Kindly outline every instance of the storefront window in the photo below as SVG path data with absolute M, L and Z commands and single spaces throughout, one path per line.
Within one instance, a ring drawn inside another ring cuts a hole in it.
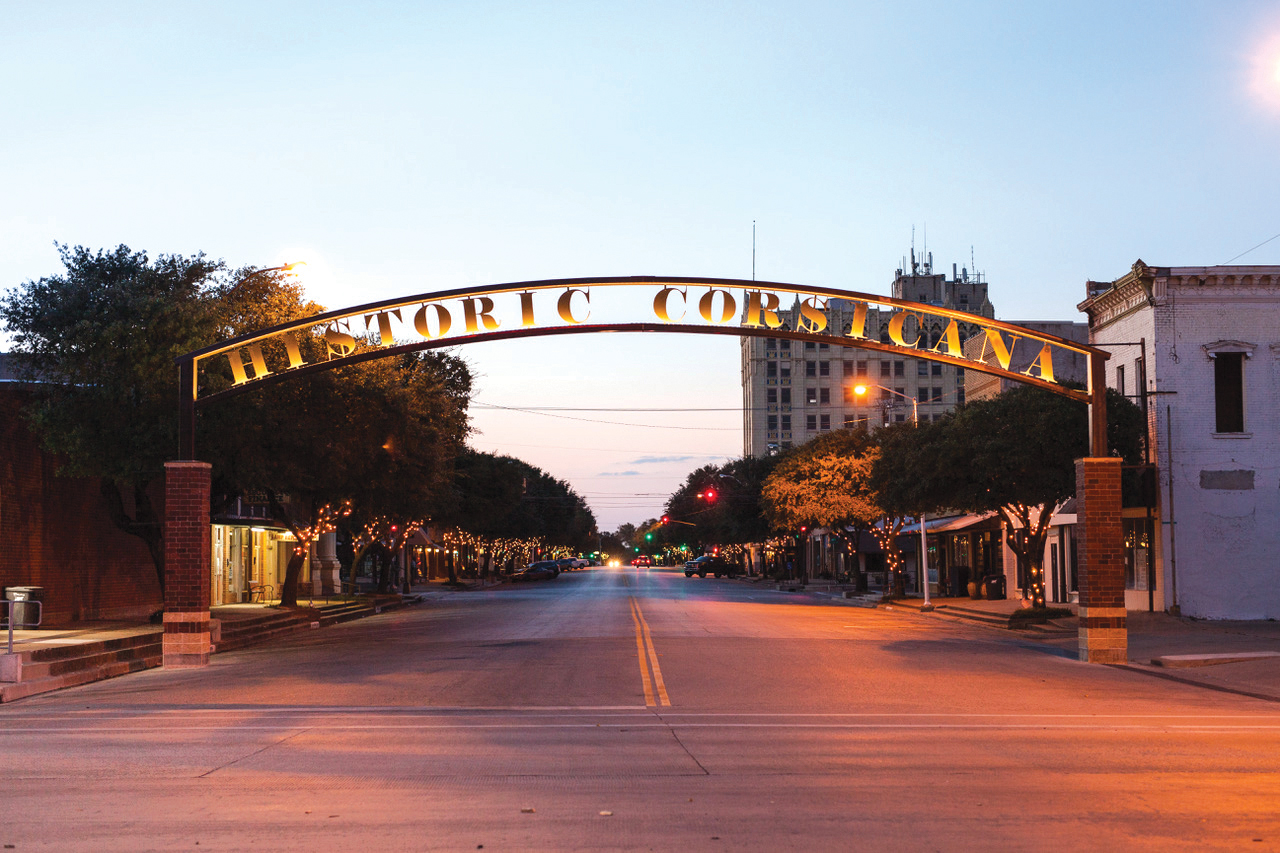
M 1152 535 L 1152 527 L 1151 520 L 1146 518 L 1129 518 L 1123 520 L 1126 589 L 1137 590 L 1148 590 L 1148 564 Z

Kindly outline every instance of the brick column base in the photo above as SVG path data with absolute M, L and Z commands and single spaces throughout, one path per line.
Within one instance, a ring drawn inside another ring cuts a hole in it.
M 208 610 L 201 612 L 164 613 L 164 629 L 162 645 L 162 665 L 166 668 L 186 668 L 207 666 L 212 649 L 210 614 Z
M 1078 648 L 1080 661 L 1098 663 L 1127 663 L 1127 613 L 1124 600 L 1124 565 L 1121 486 L 1121 459 L 1108 457 L 1076 459 L 1076 482 L 1078 551 L 1079 623 Z
M 210 507 L 211 466 L 207 463 L 192 461 L 166 462 L 164 541 L 165 557 L 165 602 L 162 665 L 166 667 L 195 667 L 207 665 L 212 650 L 210 628 Z
M 1099 663 L 1127 663 L 1127 611 L 1124 607 L 1114 608 L 1080 606 L 1079 613 L 1078 651 L 1080 661 Z

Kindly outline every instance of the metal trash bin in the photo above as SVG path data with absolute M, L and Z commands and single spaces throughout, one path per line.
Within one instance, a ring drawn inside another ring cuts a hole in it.
M 41 620 L 41 606 L 32 602 L 44 602 L 44 588 L 37 586 L 10 586 L 5 591 L 5 598 L 12 603 L 9 608 L 13 628 L 33 628 L 38 626 Z
M 985 598 L 988 600 L 1001 600 L 1006 599 L 1007 595 L 1006 588 L 1006 578 L 1002 575 L 988 575 L 983 580 L 983 585 L 985 589 Z

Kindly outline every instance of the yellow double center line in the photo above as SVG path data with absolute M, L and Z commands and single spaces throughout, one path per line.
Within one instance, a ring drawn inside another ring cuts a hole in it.
M 629 596 L 632 617 L 635 625 L 637 649 L 646 705 L 655 708 L 659 703 L 663 706 L 671 706 L 652 641 L 649 627 L 636 599 Z

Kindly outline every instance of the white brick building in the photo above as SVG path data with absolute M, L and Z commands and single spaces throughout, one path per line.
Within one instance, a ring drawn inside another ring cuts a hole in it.
M 1280 266 L 1150 267 L 1139 260 L 1129 273 L 1113 282 L 1087 282 L 1087 299 L 1078 307 L 1089 316 L 1090 342 L 1113 353 L 1107 364 L 1107 383 L 1148 411 L 1149 459 L 1158 464 L 1159 478 L 1154 536 L 1140 510 L 1125 510 L 1125 530 L 1130 560 L 1125 601 L 1130 609 L 1179 607 L 1183 615 L 1229 619 L 1280 618 Z M 1154 589 L 1149 589 L 1145 568 L 1147 542 L 1154 540 Z

